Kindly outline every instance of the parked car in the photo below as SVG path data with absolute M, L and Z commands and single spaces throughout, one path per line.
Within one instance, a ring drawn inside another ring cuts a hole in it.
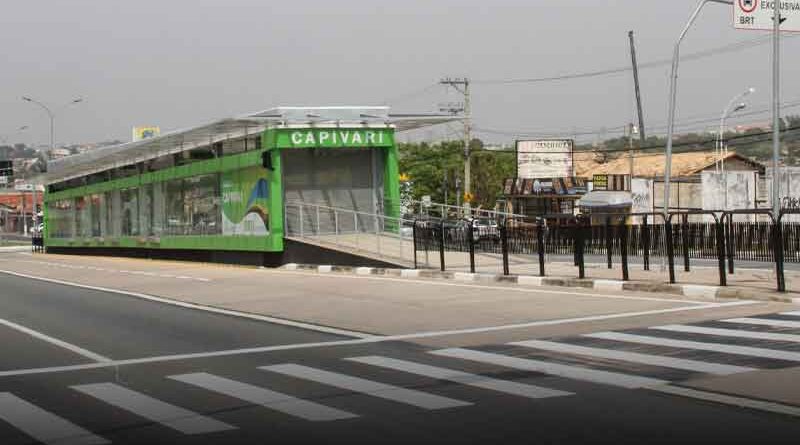
M 495 220 L 488 218 L 475 218 L 471 220 L 473 231 L 473 240 L 476 241 L 487 240 L 496 241 L 500 241 L 500 233 L 498 225 Z

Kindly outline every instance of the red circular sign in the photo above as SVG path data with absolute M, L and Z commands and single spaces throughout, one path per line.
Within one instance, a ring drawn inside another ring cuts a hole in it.
M 743 12 L 747 13 L 751 13 L 757 8 L 759 0 L 737 0 L 739 1 L 739 5 Z

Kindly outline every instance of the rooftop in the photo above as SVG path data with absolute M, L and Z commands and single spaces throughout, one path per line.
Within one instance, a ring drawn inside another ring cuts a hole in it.
M 686 177 L 695 175 L 708 168 L 714 166 L 718 158 L 715 152 L 693 152 L 689 153 L 677 153 L 672 155 L 672 177 Z M 630 174 L 629 159 L 626 155 L 608 162 L 600 163 L 592 159 L 574 160 L 575 176 L 589 178 L 598 174 L 616 174 L 623 175 Z M 666 156 L 662 154 L 652 155 L 641 155 L 634 156 L 634 177 L 652 178 L 663 177 L 665 172 Z M 752 166 L 754 170 L 763 171 L 765 167 L 761 164 L 734 152 L 730 152 L 721 158 L 726 161 L 739 160 Z
M 255 135 L 269 128 L 280 128 L 301 126 L 336 127 L 394 128 L 400 132 L 460 120 L 462 117 L 446 114 L 392 114 L 387 106 L 356 106 L 352 107 L 279 107 L 234 117 L 227 118 L 194 127 L 169 132 L 156 137 L 122 144 L 103 147 L 87 152 L 50 161 L 47 174 L 35 179 L 39 183 L 54 183 L 171 154 L 190 150 L 223 141 Z

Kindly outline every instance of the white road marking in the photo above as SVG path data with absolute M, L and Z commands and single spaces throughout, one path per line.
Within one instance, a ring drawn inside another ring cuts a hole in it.
M 650 390 L 672 395 L 713 402 L 721 404 L 785 415 L 800 417 L 800 407 L 765 401 L 733 396 L 670 385 L 660 387 L 648 388 Z
M 209 433 L 236 429 L 236 427 L 217 420 L 159 400 L 151 397 L 112 383 L 93 384 L 71 386 L 73 389 L 135 414 L 142 417 L 188 435 Z
M 331 421 L 359 417 L 351 413 L 294 397 L 289 395 L 248 384 L 205 373 L 196 373 L 194 374 L 174 375 L 169 378 L 258 405 L 290 415 L 313 421 Z
M 52 267 L 57 267 L 78 270 L 89 270 L 104 271 L 114 273 L 155 276 L 163 278 L 190 280 L 204 282 L 209 282 L 213 280 L 206 278 L 199 277 L 179 276 L 164 274 L 153 274 L 140 271 L 109 269 L 101 268 L 93 266 L 74 265 L 30 260 L 21 260 L 17 262 L 41 265 Z
M 0 270 L 1 273 L 19 277 L 68 286 L 97 291 L 112 293 L 180 307 L 233 316 L 248 319 L 267 322 L 281 325 L 295 327 L 313 331 L 358 338 L 372 338 L 372 335 L 341 329 L 327 327 L 273 317 L 246 313 L 186 302 L 129 291 L 81 284 L 72 282 L 28 275 L 6 270 Z
M 667 325 L 649 328 L 660 330 L 676 332 L 693 333 L 708 335 L 766 340 L 793 342 L 800 343 L 800 335 L 777 333 L 762 332 L 745 330 L 727 329 L 712 328 L 684 325 Z
M 429 352 L 435 355 L 492 364 L 521 370 L 537 372 L 572 379 L 633 389 L 668 384 L 665 380 L 593 369 L 548 362 L 460 348 L 442 349 Z
M 734 318 L 732 319 L 720 320 L 724 322 L 755 325 L 768 326 L 792 328 L 800 329 L 800 321 L 780 320 L 760 318 Z
M 111 359 L 101 355 L 72 344 L 26 327 L 21 325 L 4 319 L 0 319 L 0 325 L 16 330 L 35 338 L 67 350 L 96 362 L 111 362 Z
M 736 355 L 740 355 L 774 359 L 790 361 L 800 361 L 800 353 L 780 350 L 751 347 L 716 343 L 710 343 L 672 339 L 612 332 L 600 332 L 602 333 L 586 334 L 586 337 L 661 346 L 718 352 Z
M 540 321 L 487 327 L 383 336 L 367 336 L 355 339 L 248 348 L 139 358 L 135 359 L 117 360 L 105 363 L 0 371 L 0 377 L 66 372 L 151 363 L 156 363 L 218 357 L 265 353 L 279 351 L 343 346 L 442 337 L 456 335 L 494 332 L 564 324 L 599 321 L 689 311 L 721 308 L 760 303 L 744 301 L 746 302 L 717 303 L 700 306 L 694 306 L 655 310 Z M 158 301 L 163 299 L 118 290 L 94 288 L 94 289 Z M 197 309 L 215 311 L 215 308 L 207 308 L 202 306 Z M 166 304 L 176 304 L 176 302 L 165 300 Z M 185 307 L 194 307 L 190 303 Z M 82 285 L 76 287 L 88 287 Z
M 792 311 L 790 312 L 785 312 L 781 313 L 781 315 L 794 316 L 800 316 L 800 311 Z
M 728 375 L 756 370 L 753 368 L 714 363 L 663 356 L 591 347 L 587 347 L 547 341 L 532 340 L 509 343 L 511 345 L 527 347 L 555 352 L 618 360 L 670 368 L 720 375 Z
M 73 445 L 85 445 L 106 444 L 110 442 L 66 420 L 40 408 L 10 393 L 0 393 L 0 418 L 31 437 L 44 444 Z
M 410 389 L 337 373 L 295 364 L 270 365 L 258 368 L 261 369 L 344 389 L 349 391 L 361 393 L 430 410 L 451 408 L 471 405 L 471 403 Z
M 523 397 L 535 399 L 573 395 L 573 393 L 532 385 L 478 375 L 455 370 L 386 357 L 376 356 L 346 358 L 346 360 L 424 376 L 434 379 L 451 381 L 461 384 Z

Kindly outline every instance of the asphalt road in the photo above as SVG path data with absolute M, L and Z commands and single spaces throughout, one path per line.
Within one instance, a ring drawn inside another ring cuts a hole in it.
M 412 343 L 339 335 L 172 306 L 126 296 L 0 275 L 0 341 L 4 345 L 0 360 L 0 444 L 36 443 L 69 444 L 116 443 L 130 444 L 319 443 L 735 443 L 796 442 L 800 429 L 798 418 L 664 394 L 652 389 L 702 376 L 797 366 L 800 361 L 800 343 L 647 329 L 556 338 L 533 344 L 494 344 L 467 348 L 431 348 Z M 800 315 L 763 315 L 766 325 L 711 321 L 691 325 L 689 329 L 730 329 L 734 333 L 800 335 Z M 698 341 L 750 349 L 708 350 L 668 341 Z

